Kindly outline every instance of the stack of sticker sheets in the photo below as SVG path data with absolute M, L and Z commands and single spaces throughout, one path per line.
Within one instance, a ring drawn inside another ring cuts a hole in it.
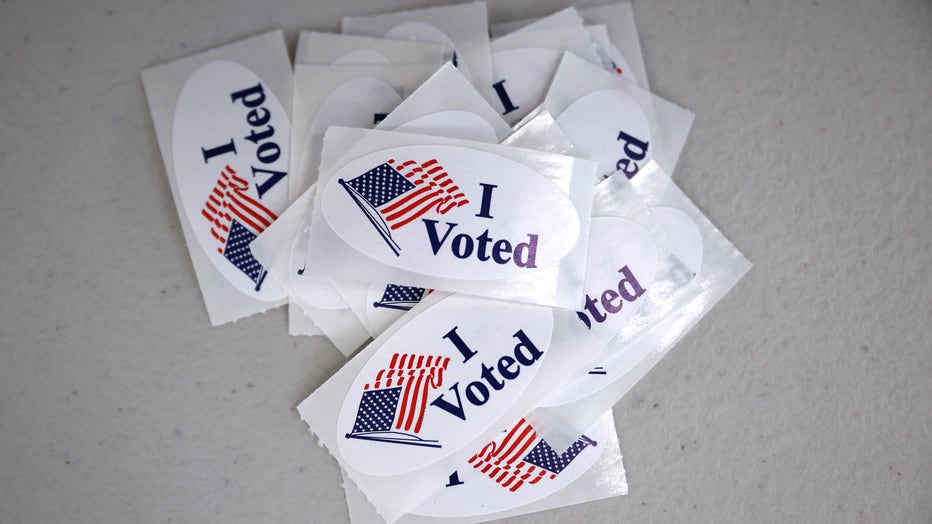
M 298 406 L 299 415 L 342 468 L 352 522 L 478 522 L 626 494 L 628 489 L 611 408 L 750 269 L 750 264 L 678 188 L 671 177 L 693 120 L 693 113 L 650 93 L 630 4 L 565 10 L 544 18 L 489 26 L 485 4 L 469 3 L 342 19 L 342 33 L 301 32 L 292 64 L 281 30 L 259 35 L 144 71 L 143 81 L 173 196 L 211 323 L 218 326 L 286 304 L 291 335 L 325 336 L 348 358 L 346 365 Z

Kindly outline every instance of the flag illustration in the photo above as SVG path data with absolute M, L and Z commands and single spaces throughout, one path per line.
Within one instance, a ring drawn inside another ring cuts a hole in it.
M 373 307 L 378 308 L 380 307 L 407 311 L 419 302 L 425 295 L 427 291 L 425 288 L 410 286 L 404 286 L 392 284 L 388 284 L 383 293 L 382 298 L 378 301 L 373 303 Z
M 411 160 L 403 161 L 390 160 L 350 180 L 338 179 L 340 183 L 397 256 L 401 247 L 392 238 L 391 232 L 408 224 L 429 212 L 434 212 L 442 215 L 457 207 L 469 204 L 466 197 L 435 158 L 422 163 Z
M 597 446 L 596 442 L 583 435 L 560 454 L 543 439 L 539 438 L 534 428 L 522 418 L 507 433 L 504 439 L 498 444 L 494 441 L 490 442 L 468 461 L 473 467 L 511 492 L 516 491 L 525 484 L 535 484 L 546 478 L 554 479 L 588 446 Z
M 388 367 L 379 371 L 372 383 L 366 383 L 352 430 L 344 437 L 366 440 L 438 448 L 442 446 L 438 441 L 423 439 L 419 435 L 428 403 L 427 399 L 429 392 L 442 386 L 443 374 L 450 362 L 450 357 L 429 356 L 397 353 L 391 357 Z
M 221 173 L 201 211 L 202 216 L 210 223 L 211 234 L 219 243 L 218 251 L 222 255 L 256 284 L 255 290 L 259 292 L 267 272 L 253 256 L 249 247 L 250 243 L 276 219 L 276 215 L 259 202 L 247 194 L 249 183 L 238 176 L 228 164 Z

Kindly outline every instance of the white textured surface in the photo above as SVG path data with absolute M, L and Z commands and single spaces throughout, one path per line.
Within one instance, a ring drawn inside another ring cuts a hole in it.
M 929 522 L 932 518 L 932 173 L 932 7 L 927 0 L 876 2 L 636 1 L 635 10 L 651 84 L 657 93 L 698 113 L 676 175 L 683 188 L 757 265 L 730 295 L 615 409 L 632 492 L 628 496 L 513 521 L 518 522 Z M 335 30 L 340 16 L 373 12 L 364 0 L 55 2 L 35 0 L 0 0 L 0 372 L 0 521 L 14 523 L 103 522 L 338 522 L 347 518 L 337 465 L 307 436 L 292 407 L 340 365 L 341 357 L 327 342 L 288 338 L 283 310 L 211 329 L 181 237 L 138 75 L 143 68 L 282 25 L 293 45 L 298 29 Z M 495 22 L 544 14 L 561 6 L 555 1 L 524 0 L 490 5 Z M 379 10 L 416 6 L 421 1 L 380 1 Z

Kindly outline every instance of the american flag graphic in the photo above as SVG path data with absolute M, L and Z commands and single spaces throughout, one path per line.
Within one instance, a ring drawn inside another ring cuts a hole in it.
M 466 196 L 435 158 L 422 163 L 390 159 L 384 163 L 348 181 L 340 179 L 339 183 L 344 187 L 397 256 L 401 247 L 391 238 L 391 231 L 399 229 L 429 212 L 444 214 L 455 208 L 468 204 Z
M 380 308 L 378 307 L 408 311 L 421 300 L 427 292 L 426 288 L 411 286 L 404 286 L 392 284 L 388 284 L 386 287 L 380 300 L 373 303 L 373 307 Z
M 426 440 L 419 436 L 427 405 L 428 394 L 443 384 L 443 374 L 450 362 L 450 357 L 429 356 L 397 353 L 391 357 L 388 367 L 379 371 L 372 382 L 366 383 L 352 430 L 344 437 L 429 447 L 441 447 L 437 440 Z
M 201 211 L 202 216 L 210 223 L 211 234 L 221 245 L 216 249 L 236 267 L 250 278 L 256 285 L 255 290 L 259 291 L 267 272 L 253 256 L 248 245 L 277 218 L 275 214 L 247 194 L 249 183 L 238 176 L 228 164 L 221 173 Z
M 596 442 L 583 435 L 560 454 L 543 439 L 539 438 L 535 430 L 524 418 L 506 432 L 506 436 L 500 442 L 492 441 L 485 445 L 481 451 L 470 458 L 469 464 L 512 493 L 526 484 L 535 484 L 546 478 L 555 479 L 587 446 L 597 446 Z

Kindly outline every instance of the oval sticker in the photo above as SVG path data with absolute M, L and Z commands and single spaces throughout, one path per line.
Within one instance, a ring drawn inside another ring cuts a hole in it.
M 326 183 L 321 196 L 322 214 L 330 228 L 346 243 L 365 255 L 388 265 L 431 276 L 471 280 L 510 278 L 557 265 L 573 248 L 579 234 L 579 218 L 571 200 L 553 182 L 521 163 L 493 153 L 466 147 L 441 145 L 415 145 L 387 149 L 362 156 L 339 168 Z
M 600 341 L 607 342 L 624 328 L 642 303 L 639 299 L 651 285 L 655 277 L 658 265 L 656 245 L 651 235 L 645 228 L 633 221 L 616 217 L 592 218 L 584 289 L 586 291 L 584 309 L 578 312 L 579 318 Z
M 631 95 L 616 89 L 601 89 L 585 95 L 565 109 L 555 120 L 573 144 L 581 150 L 584 157 L 598 163 L 599 173 L 606 176 L 620 170 L 629 178 L 633 177 L 643 165 L 653 158 L 652 138 L 647 116 L 641 106 Z
M 463 465 L 451 474 L 445 486 L 417 508 L 411 514 L 435 517 L 461 517 L 492 514 L 531 503 L 549 495 L 569 485 L 593 467 L 604 451 L 614 428 L 610 418 L 604 418 L 564 450 L 553 449 L 523 418 L 484 446 Z
M 269 87 L 253 72 L 240 64 L 228 61 L 212 61 L 201 66 L 193 72 L 182 87 L 174 113 L 172 147 L 175 177 L 186 217 L 199 243 L 216 269 L 241 292 L 259 300 L 274 301 L 285 297 L 286 293 L 270 279 L 266 279 L 266 270 L 252 255 L 249 244 L 272 223 L 287 205 L 288 146 L 290 134 L 290 123 L 287 114 Z
M 361 369 L 345 397 L 337 423 L 338 447 L 346 463 L 360 472 L 371 475 L 395 475 L 417 470 L 438 462 L 470 442 L 496 422 L 529 385 L 546 357 L 552 336 L 553 320 L 550 308 L 452 294 L 424 310 L 385 341 Z

